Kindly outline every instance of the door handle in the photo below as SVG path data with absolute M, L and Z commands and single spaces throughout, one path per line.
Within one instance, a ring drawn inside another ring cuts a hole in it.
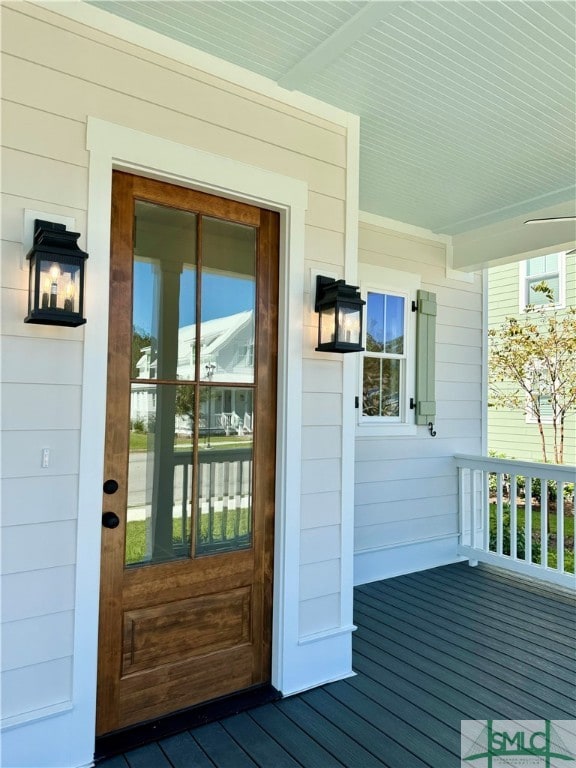
M 104 493 L 109 494 L 113 494 L 117 491 L 119 486 L 117 481 L 113 479 L 107 479 L 103 485 L 103 489 Z
M 103 513 L 102 518 L 102 523 L 103 527 L 112 529 L 118 527 L 120 520 L 118 516 L 114 512 L 108 511 Z

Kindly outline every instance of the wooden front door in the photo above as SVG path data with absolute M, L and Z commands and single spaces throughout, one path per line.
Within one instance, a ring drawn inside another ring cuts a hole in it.
M 116 171 L 113 178 L 107 409 L 103 513 L 97 733 L 101 735 L 270 681 L 277 351 L 278 215 L 267 210 Z

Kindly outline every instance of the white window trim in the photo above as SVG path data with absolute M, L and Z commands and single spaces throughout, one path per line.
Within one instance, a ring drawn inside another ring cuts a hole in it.
M 362 379 L 364 354 L 357 355 L 357 391 L 359 407 L 357 408 L 356 427 L 357 436 L 363 438 L 380 438 L 384 436 L 405 436 L 418 434 L 415 422 L 415 410 L 409 408 L 410 397 L 414 397 L 415 388 L 416 336 L 416 313 L 411 311 L 411 303 L 416 300 L 416 291 L 421 287 L 421 277 L 417 275 L 374 265 L 359 264 L 360 291 L 364 299 L 369 291 L 401 295 L 406 298 L 406 328 L 405 347 L 406 351 L 403 390 L 403 399 L 400 418 L 396 420 L 373 417 L 362 417 L 362 395 L 363 383 Z
M 552 253 L 545 255 L 558 255 L 558 275 L 559 281 L 558 298 L 558 302 L 546 304 L 537 305 L 538 309 L 543 309 L 546 311 L 566 308 L 566 252 L 560 252 L 556 254 Z M 528 276 L 526 270 L 527 259 L 519 263 L 519 313 L 525 313 L 528 303 L 526 293 L 526 282 Z M 546 280 L 546 274 L 543 274 L 542 280 Z M 549 276 L 557 274 L 555 273 L 549 273 Z

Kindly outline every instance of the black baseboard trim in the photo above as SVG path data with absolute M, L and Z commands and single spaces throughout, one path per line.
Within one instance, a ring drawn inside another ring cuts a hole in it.
M 93 759 L 97 762 L 143 745 L 241 712 L 264 704 L 279 700 L 283 696 L 272 686 L 268 684 L 244 690 L 238 693 L 195 706 L 166 716 L 101 736 L 96 738 L 95 755 Z

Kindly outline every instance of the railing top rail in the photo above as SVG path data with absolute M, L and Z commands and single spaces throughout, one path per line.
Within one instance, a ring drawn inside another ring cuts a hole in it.
M 491 472 L 506 473 L 539 478 L 558 480 L 564 482 L 576 482 L 576 466 L 539 463 L 508 459 L 460 454 L 454 456 L 457 467 L 482 470 Z

